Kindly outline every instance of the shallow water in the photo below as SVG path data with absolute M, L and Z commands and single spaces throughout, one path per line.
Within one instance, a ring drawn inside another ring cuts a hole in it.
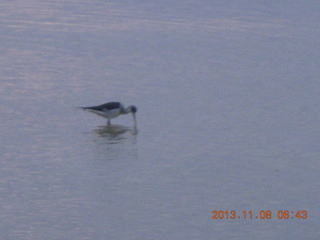
M 155 3 L 140 1 L 27 1 L 2 1 L 0 14 L 1 108 L 1 142 L 0 193 L 1 212 L 0 239 L 319 239 L 319 158 L 320 154 L 319 135 L 320 114 L 318 108 L 319 98 L 319 4 L 310 2 L 287 5 L 274 2 L 249 4 L 242 0 L 236 4 L 187 1 L 183 5 L 166 1 Z M 121 116 L 112 120 L 113 128 L 107 128 L 104 119 L 76 108 L 80 106 L 97 105 L 109 101 L 120 101 L 127 105 L 137 105 L 137 129 L 133 129 L 132 116 Z M 278 210 L 294 212 L 308 210 L 308 219 L 277 219 Z M 211 219 L 213 210 L 236 210 L 240 219 Z M 259 213 L 270 209 L 273 214 L 271 219 L 260 219 Z M 245 219 L 242 212 L 253 210 L 253 219 Z

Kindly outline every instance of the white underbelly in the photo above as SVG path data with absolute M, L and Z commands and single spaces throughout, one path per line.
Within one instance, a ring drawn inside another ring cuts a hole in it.
M 110 119 L 114 118 L 120 115 L 120 111 L 119 109 L 115 109 L 107 111 L 98 111 L 90 109 L 89 111 L 105 118 Z
M 112 119 L 110 118 L 114 118 L 120 115 L 120 109 L 112 109 L 114 110 L 109 110 L 107 113 L 107 118 Z

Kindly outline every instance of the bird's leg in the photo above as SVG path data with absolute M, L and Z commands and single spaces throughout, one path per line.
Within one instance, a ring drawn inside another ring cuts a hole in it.
M 108 127 L 110 127 L 111 123 L 110 119 L 108 119 L 107 124 Z

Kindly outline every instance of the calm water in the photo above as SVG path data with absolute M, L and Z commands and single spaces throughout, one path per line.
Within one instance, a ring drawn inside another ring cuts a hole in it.
M 319 3 L 299 1 L 289 5 L 275 1 L 260 3 L 241 1 L 234 3 L 214 3 L 206 1 L 171 2 L 82 0 L 58 1 L 19 0 L 0 2 L 0 62 L 1 66 L 0 93 L 1 114 L 0 165 L 0 239 L 122 239 L 319 239 L 320 157 L 320 86 Z M 77 109 L 78 106 L 88 106 L 116 100 L 137 106 L 138 134 L 133 133 L 131 116 L 122 116 L 113 120 L 116 129 L 106 129 L 104 119 Z M 294 212 L 308 210 L 308 219 L 277 219 L 278 210 Z M 212 220 L 214 210 L 235 210 L 240 218 Z M 272 210 L 272 219 L 256 218 L 262 210 Z M 253 210 L 253 219 L 244 219 L 242 212 Z

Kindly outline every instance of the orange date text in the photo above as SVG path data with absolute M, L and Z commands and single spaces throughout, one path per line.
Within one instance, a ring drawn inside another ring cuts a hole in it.
M 262 210 L 255 212 L 251 210 L 238 211 L 234 210 L 215 210 L 213 211 L 212 212 L 212 219 L 274 219 L 272 218 L 281 219 L 307 219 L 308 217 L 308 212 L 305 210 L 292 211 L 286 210 L 270 211 L 272 210 Z

